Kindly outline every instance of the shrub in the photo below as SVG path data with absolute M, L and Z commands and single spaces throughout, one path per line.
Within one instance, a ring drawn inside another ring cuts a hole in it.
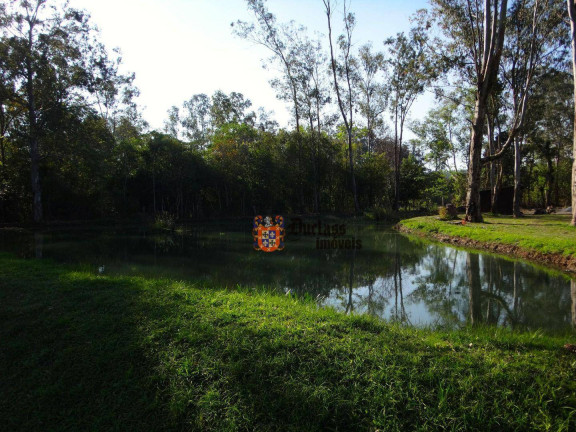
M 453 218 L 450 214 L 447 208 L 443 206 L 439 206 L 441 207 L 438 207 L 438 213 L 440 217 L 440 220 L 448 221 L 453 219 Z
M 165 211 L 156 215 L 155 220 L 154 226 L 159 229 L 165 229 L 174 230 L 176 223 L 175 216 Z

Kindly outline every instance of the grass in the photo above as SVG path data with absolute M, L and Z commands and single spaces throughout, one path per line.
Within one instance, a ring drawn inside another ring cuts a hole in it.
M 571 215 L 534 215 L 516 219 L 510 216 L 490 216 L 484 215 L 485 223 L 470 223 L 454 225 L 431 216 L 414 218 L 401 221 L 400 224 L 410 229 L 430 234 L 444 234 L 457 237 L 466 238 L 488 243 L 496 243 L 517 246 L 528 251 L 534 251 L 546 254 L 560 254 L 566 256 L 576 256 L 576 228 L 569 226 Z
M 27 261 L 0 254 L 0 417 L 2 428 L 12 431 L 132 430 L 251 431 L 342 431 L 495 430 L 567 431 L 576 429 L 576 357 L 561 347 L 575 336 L 553 337 L 537 333 L 514 334 L 505 329 L 469 328 L 451 334 L 393 326 L 367 317 L 342 315 L 328 309 L 318 309 L 314 303 L 246 288 L 236 291 L 197 286 L 170 280 L 104 276 L 44 261 Z

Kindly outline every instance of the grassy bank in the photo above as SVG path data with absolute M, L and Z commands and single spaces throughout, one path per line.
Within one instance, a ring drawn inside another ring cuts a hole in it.
M 422 234 L 444 241 L 459 243 L 465 246 L 479 247 L 521 257 L 572 270 L 576 262 L 576 228 L 569 226 L 571 215 L 546 215 L 526 216 L 517 220 L 510 216 L 485 216 L 485 223 L 468 223 L 464 225 L 443 221 L 431 216 L 403 220 L 398 224 L 401 230 Z
M 165 280 L 104 276 L 42 261 L 26 261 L 0 254 L 0 418 L 3 429 L 12 431 L 91 430 L 191 430 L 206 431 L 399 430 L 575 430 L 576 418 L 576 357 L 561 347 L 574 337 L 546 337 L 539 334 L 512 334 L 507 331 L 484 328 L 464 330 L 450 334 L 399 328 L 365 317 L 344 316 L 289 297 L 276 296 L 257 290 L 228 291 Z

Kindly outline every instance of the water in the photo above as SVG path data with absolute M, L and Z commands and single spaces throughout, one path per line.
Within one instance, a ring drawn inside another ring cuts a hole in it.
M 415 326 L 427 326 L 450 329 L 473 323 L 487 323 L 524 330 L 540 329 L 550 333 L 570 331 L 575 318 L 576 289 L 571 289 L 570 280 L 562 273 L 533 266 L 527 263 L 458 249 L 399 234 L 387 226 L 363 225 L 327 226 L 338 234 L 337 242 L 324 231 L 320 237 L 311 233 L 310 225 L 288 231 L 285 248 L 282 252 L 267 253 L 253 251 L 250 223 L 223 224 L 214 223 L 190 227 L 179 233 L 153 231 L 142 227 L 51 230 L 40 233 L 0 230 L 0 250 L 13 252 L 22 257 L 51 259 L 57 262 L 78 264 L 97 273 L 116 275 L 139 275 L 209 283 L 233 289 L 237 287 L 268 287 L 282 293 L 312 296 L 321 306 L 329 306 L 346 313 L 365 313 Z

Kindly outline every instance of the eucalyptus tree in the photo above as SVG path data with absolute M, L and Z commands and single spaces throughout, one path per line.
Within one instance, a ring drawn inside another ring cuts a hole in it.
M 30 176 L 33 201 L 32 205 L 34 222 L 41 222 L 43 218 L 42 193 L 40 171 L 42 152 L 42 144 L 48 133 L 45 129 L 47 118 L 61 112 L 67 112 L 62 107 L 75 104 L 85 105 L 90 103 L 90 92 L 95 93 L 106 87 L 104 80 L 111 81 L 111 76 L 101 75 L 101 81 L 96 85 L 96 71 L 107 66 L 105 62 L 94 62 L 96 52 L 104 55 L 101 46 L 95 40 L 95 30 L 89 22 L 89 17 L 86 13 L 68 7 L 67 3 L 59 7 L 55 2 L 44 0 L 11 0 L 0 9 L 0 44 L 2 51 L 0 58 L 0 69 L 2 75 L 14 85 L 10 97 L 12 102 L 22 109 L 22 122 L 30 159 Z
M 574 130 L 573 137 L 573 155 L 572 178 L 571 186 L 572 208 L 572 218 L 571 225 L 576 227 L 576 0 L 567 0 L 568 12 L 571 27 L 571 31 L 572 65 L 574 80 L 574 92 L 575 110 L 573 130 Z
M 271 61 L 279 64 L 282 72 L 282 79 L 274 79 L 270 82 L 276 90 L 279 98 L 291 101 L 296 128 L 298 143 L 298 171 L 300 203 L 300 210 L 304 210 L 304 196 L 302 178 L 302 169 L 303 161 L 301 131 L 300 83 L 297 76 L 298 63 L 301 53 L 297 44 L 298 34 L 304 31 L 303 27 L 296 28 L 293 22 L 286 24 L 278 24 L 276 18 L 266 7 L 266 0 L 246 0 L 248 8 L 254 15 L 256 19 L 256 24 L 239 21 L 232 23 L 234 34 L 264 47 L 273 53 Z
M 312 164 L 313 186 L 313 208 L 315 213 L 320 212 L 320 197 L 321 183 L 320 179 L 321 141 L 321 136 L 324 123 L 324 111 L 326 106 L 330 101 L 329 87 L 326 81 L 324 72 L 327 65 L 327 59 L 320 40 L 312 40 L 301 33 L 296 41 L 300 55 L 297 62 L 296 75 L 300 89 L 299 95 L 301 108 L 303 116 L 307 118 L 309 130 L 308 139 L 313 157 Z
M 420 145 L 427 152 L 424 159 L 428 162 L 432 162 L 435 171 L 450 170 L 450 157 L 453 156 L 453 163 L 454 171 L 457 171 L 456 153 L 453 149 L 450 135 L 452 126 L 452 118 L 449 111 L 439 108 L 430 110 L 423 121 L 415 121 L 410 125 L 410 129 L 417 136 L 416 143 Z
M 448 48 L 455 54 L 455 64 L 459 66 L 460 76 L 476 89 L 470 149 L 470 159 L 467 182 L 466 219 L 470 221 L 482 222 L 480 204 L 480 184 L 482 165 L 499 159 L 511 145 L 515 144 L 517 157 L 516 170 L 519 174 L 520 160 L 519 140 L 522 136 L 522 128 L 529 100 L 534 74 L 546 63 L 557 45 L 560 23 L 556 2 L 536 0 L 515 0 L 508 11 L 508 0 L 485 0 L 481 3 L 471 0 L 433 0 L 434 9 L 443 30 L 450 40 Z M 491 116 L 489 107 L 498 81 L 501 64 L 503 73 L 502 78 L 507 105 L 506 139 L 496 153 L 482 157 L 482 150 L 486 127 L 494 126 L 487 119 Z M 516 208 L 518 215 L 520 202 L 517 198 Z
M 167 113 L 168 117 L 164 123 L 164 132 L 176 139 L 180 138 L 179 137 L 179 130 L 181 121 L 180 116 L 180 110 L 177 106 L 173 106 L 168 109 Z
M 279 62 L 282 68 L 284 78 L 288 85 L 296 126 L 296 130 L 300 133 L 300 124 L 301 112 L 298 95 L 299 91 L 298 81 L 296 75 L 297 61 L 298 51 L 293 42 L 296 38 L 297 32 L 303 30 L 294 28 L 293 24 L 278 24 L 275 17 L 266 7 L 266 0 L 246 0 L 248 8 L 254 14 L 257 24 L 244 22 L 240 20 L 232 24 L 234 34 L 264 47 L 273 53 L 273 60 Z
M 426 88 L 437 76 L 439 69 L 429 45 L 429 39 L 426 27 L 416 27 L 411 30 L 408 36 L 403 33 L 398 33 L 396 37 L 387 39 L 385 43 L 388 52 L 386 63 L 388 78 L 386 92 L 388 96 L 390 110 L 394 127 L 394 155 L 395 183 L 393 209 L 399 210 L 400 186 L 400 174 L 402 162 L 402 150 L 404 126 L 408 115 L 416 98 L 424 92 Z
M 351 54 L 352 44 L 352 35 L 355 24 L 355 15 L 349 12 L 349 4 L 345 0 L 343 3 L 343 11 L 344 33 L 338 37 L 339 59 L 336 58 L 332 34 L 332 18 L 333 12 L 331 0 L 323 0 L 327 20 L 331 67 L 333 78 L 333 83 L 336 94 L 338 105 L 347 134 L 348 152 L 348 156 L 354 205 L 356 214 L 360 212 L 354 169 L 353 138 L 353 116 L 355 101 L 353 89 L 353 83 L 357 78 L 353 59 Z
M 511 123 L 508 127 L 508 141 L 513 143 L 515 156 L 514 171 L 514 198 L 513 209 L 515 217 L 520 217 L 521 186 L 522 144 L 525 140 L 525 130 L 524 126 L 526 114 L 529 108 L 535 75 L 546 73 L 549 68 L 564 60 L 565 52 L 564 34 L 566 33 L 563 16 L 564 9 L 559 2 L 543 0 L 516 0 L 512 4 L 509 12 L 506 39 L 504 43 L 501 69 L 502 80 L 505 84 L 505 93 Z M 505 142 L 504 147 L 509 143 Z
M 565 178 L 569 171 L 568 164 L 571 160 L 572 150 L 572 120 L 574 108 L 572 94 L 572 75 L 566 70 L 549 70 L 535 78 L 533 93 L 531 97 L 530 109 L 527 113 L 525 122 L 526 150 L 526 157 L 541 162 L 544 167 L 545 188 L 544 201 L 544 206 L 559 205 L 569 189 L 570 180 Z
M 325 69 L 327 66 L 327 58 L 324 52 L 322 44 L 319 39 L 311 39 L 302 33 L 297 35 L 297 39 L 294 40 L 299 53 L 295 66 L 295 76 L 298 83 L 299 91 L 298 95 L 299 99 L 299 105 L 303 117 L 306 117 L 310 130 L 321 134 L 324 117 L 324 109 L 330 102 L 330 91 L 325 78 Z
M 181 121 L 185 138 L 199 144 L 200 147 L 205 147 L 208 143 L 208 137 L 211 132 L 210 111 L 211 102 L 209 97 L 205 94 L 196 94 L 183 103 L 183 110 L 184 112 Z
M 20 115 L 22 111 L 21 107 L 14 103 L 16 83 L 12 80 L 8 71 L 4 69 L 0 69 L 0 193 L 2 193 L 4 186 L 4 182 L 6 174 L 6 168 L 7 160 L 6 156 L 10 132 L 15 121 Z M 0 49 L 6 49 L 6 45 L 0 45 Z M 0 52 L 0 57 L 4 57 L 4 53 Z
M 211 98 L 210 113 L 210 120 L 213 128 L 217 129 L 229 123 L 241 123 L 248 124 L 252 126 L 254 125 L 256 114 L 252 111 L 246 111 L 252 106 L 252 102 L 244 97 L 243 93 L 232 92 L 228 95 L 218 89 Z
M 466 221 L 483 222 L 480 205 L 480 185 L 482 165 L 482 151 L 489 97 L 492 93 L 497 80 L 504 41 L 506 24 L 507 0 L 485 0 L 481 3 L 476 0 L 432 0 L 435 15 L 439 18 L 441 27 L 448 39 L 448 48 L 456 57 L 455 63 L 460 67 L 461 77 L 474 87 L 476 92 L 469 155 L 466 202 Z
M 366 119 L 367 137 L 367 150 L 370 155 L 373 149 L 374 131 L 378 124 L 382 124 L 381 114 L 386 110 L 386 101 L 385 88 L 383 82 L 379 80 L 384 69 L 384 55 L 380 52 L 373 52 L 371 44 L 365 44 L 359 48 L 357 63 L 358 63 L 358 86 L 361 96 L 359 104 L 360 111 Z
M 84 63 L 85 71 L 90 72 L 84 75 L 92 106 L 96 109 L 100 116 L 105 119 L 114 134 L 116 128 L 123 118 L 130 117 L 139 118 L 136 100 L 140 93 L 138 89 L 134 84 L 135 77 L 134 73 L 121 74 L 119 70 L 122 60 L 120 49 L 115 47 L 112 51 L 114 56 L 109 56 L 104 44 L 94 39 L 92 45 L 86 46 Z

